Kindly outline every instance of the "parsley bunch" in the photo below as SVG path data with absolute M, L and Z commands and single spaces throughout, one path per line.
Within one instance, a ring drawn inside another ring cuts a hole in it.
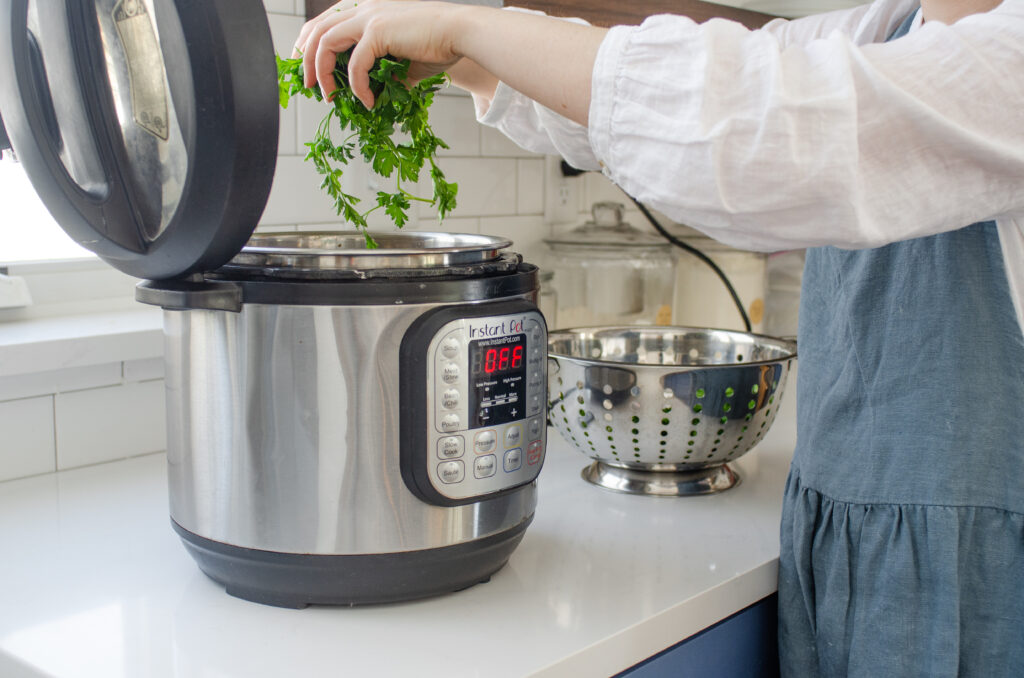
M 348 78 L 349 51 L 337 55 L 334 77 L 340 86 L 331 99 L 331 105 L 311 141 L 304 143 L 308 150 L 305 160 L 312 162 L 323 179 L 321 186 L 333 199 L 337 213 L 350 223 L 362 230 L 369 248 L 376 248 L 377 244 L 368 232 L 366 217 L 376 209 L 383 209 L 400 229 L 408 220 L 407 212 L 412 200 L 428 203 L 437 208 L 441 220 L 456 206 L 457 183 L 447 182 L 435 159 L 438 148 L 448 148 L 447 144 L 435 136 L 428 122 L 427 111 L 439 86 L 448 79 L 443 73 L 423 80 L 411 87 L 406 86 L 410 60 L 377 59 L 369 75 L 375 102 L 372 109 L 367 109 L 353 94 Z M 397 171 L 396 192 L 377 191 L 375 206 L 364 212 L 355 207 L 360 199 L 343 191 L 341 186 L 342 166 L 355 158 L 357 151 L 377 174 L 389 178 Z M 302 59 L 283 59 L 277 56 L 280 104 L 285 109 L 293 96 L 299 95 L 319 101 L 324 100 L 318 87 L 304 87 Z M 401 187 L 403 182 L 416 183 L 425 163 L 429 164 L 434 193 L 432 198 L 417 197 Z M 396 143 L 392 138 L 397 131 L 407 134 L 410 142 Z M 332 120 L 337 120 L 341 141 L 336 142 L 332 136 Z

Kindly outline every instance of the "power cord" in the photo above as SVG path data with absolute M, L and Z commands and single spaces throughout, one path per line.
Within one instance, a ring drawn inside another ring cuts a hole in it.
M 752 332 L 752 325 L 743 305 L 734 287 L 729 279 L 717 264 L 704 253 L 671 234 L 658 222 L 647 208 L 635 198 L 623 190 L 623 194 L 627 196 L 638 208 L 647 219 L 655 230 L 671 244 L 682 249 L 700 260 L 712 269 L 725 286 L 735 305 L 743 321 L 745 327 L 748 332 Z M 563 160 L 560 165 L 563 176 L 578 176 L 586 171 L 574 168 Z

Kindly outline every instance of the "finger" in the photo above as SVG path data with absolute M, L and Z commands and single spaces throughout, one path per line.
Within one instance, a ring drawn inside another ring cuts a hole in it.
M 344 11 L 337 11 L 327 10 L 325 18 L 314 20 L 306 38 L 299 50 L 303 58 L 304 86 L 308 88 L 312 87 L 317 81 L 316 58 L 323 36 L 337 25 L 345 20 L 349 13 Z
M 375 41 L 364 34 L 354 48 L 348 64 L 348 74 L 350 87 L 357 98 L 369 109 L 373 107 L 375 99 L 369 85 L 369 72 L 378 56 L 383 56 L 384 52 L 376 53 L 380 50 L 375 50 Z
M 339 88 L 333 74 L 337 61 L 337 54 L 348 49 L 354 44 L 354 40 L 347 38 L 330 39 L 326 35 L 319 43 L 315 56 L 315 73 L 325 100 Z

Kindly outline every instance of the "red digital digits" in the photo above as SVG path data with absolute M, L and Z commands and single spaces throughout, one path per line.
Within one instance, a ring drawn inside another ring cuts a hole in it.
M 484 361 L 484 373 L 491 374 L 497 371 L 503 371 L 510 368 L 514 369 L 518 368 L 522 365 L 523 353 L 522 346 L 518 345 L 512 348 L 506 346 L 499 349 L 488 349 L 485 354 Z

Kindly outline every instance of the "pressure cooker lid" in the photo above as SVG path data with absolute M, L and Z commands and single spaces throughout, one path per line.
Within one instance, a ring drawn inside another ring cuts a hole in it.
M 503 256 L 502 250 L 513 244 L 508 239 L 484 235 L 426 232 L 387 232 L 374 234 L 378 248 L 368 248 L 363 233 L 356 231 L 324 232 L 257 234 L 231 261 L 216 272 L 219 277 L 259 277 L 305 279 L 327 279 L 435 276 L 456 277 L 514 270 L 518 264 L 518 257 Z
M 0 113 L 16 154 L 53 217 L 72 238 L 121 271 L 140 278 L 163 279 L 217 268 L 237 253 L 252 233 L 265 205 L 275 168 L 278 132 L 278 101 L 274 53 L 264 6 L 259 0 L 91 0 L 64 2 L 35 0 L 0 0 Z

